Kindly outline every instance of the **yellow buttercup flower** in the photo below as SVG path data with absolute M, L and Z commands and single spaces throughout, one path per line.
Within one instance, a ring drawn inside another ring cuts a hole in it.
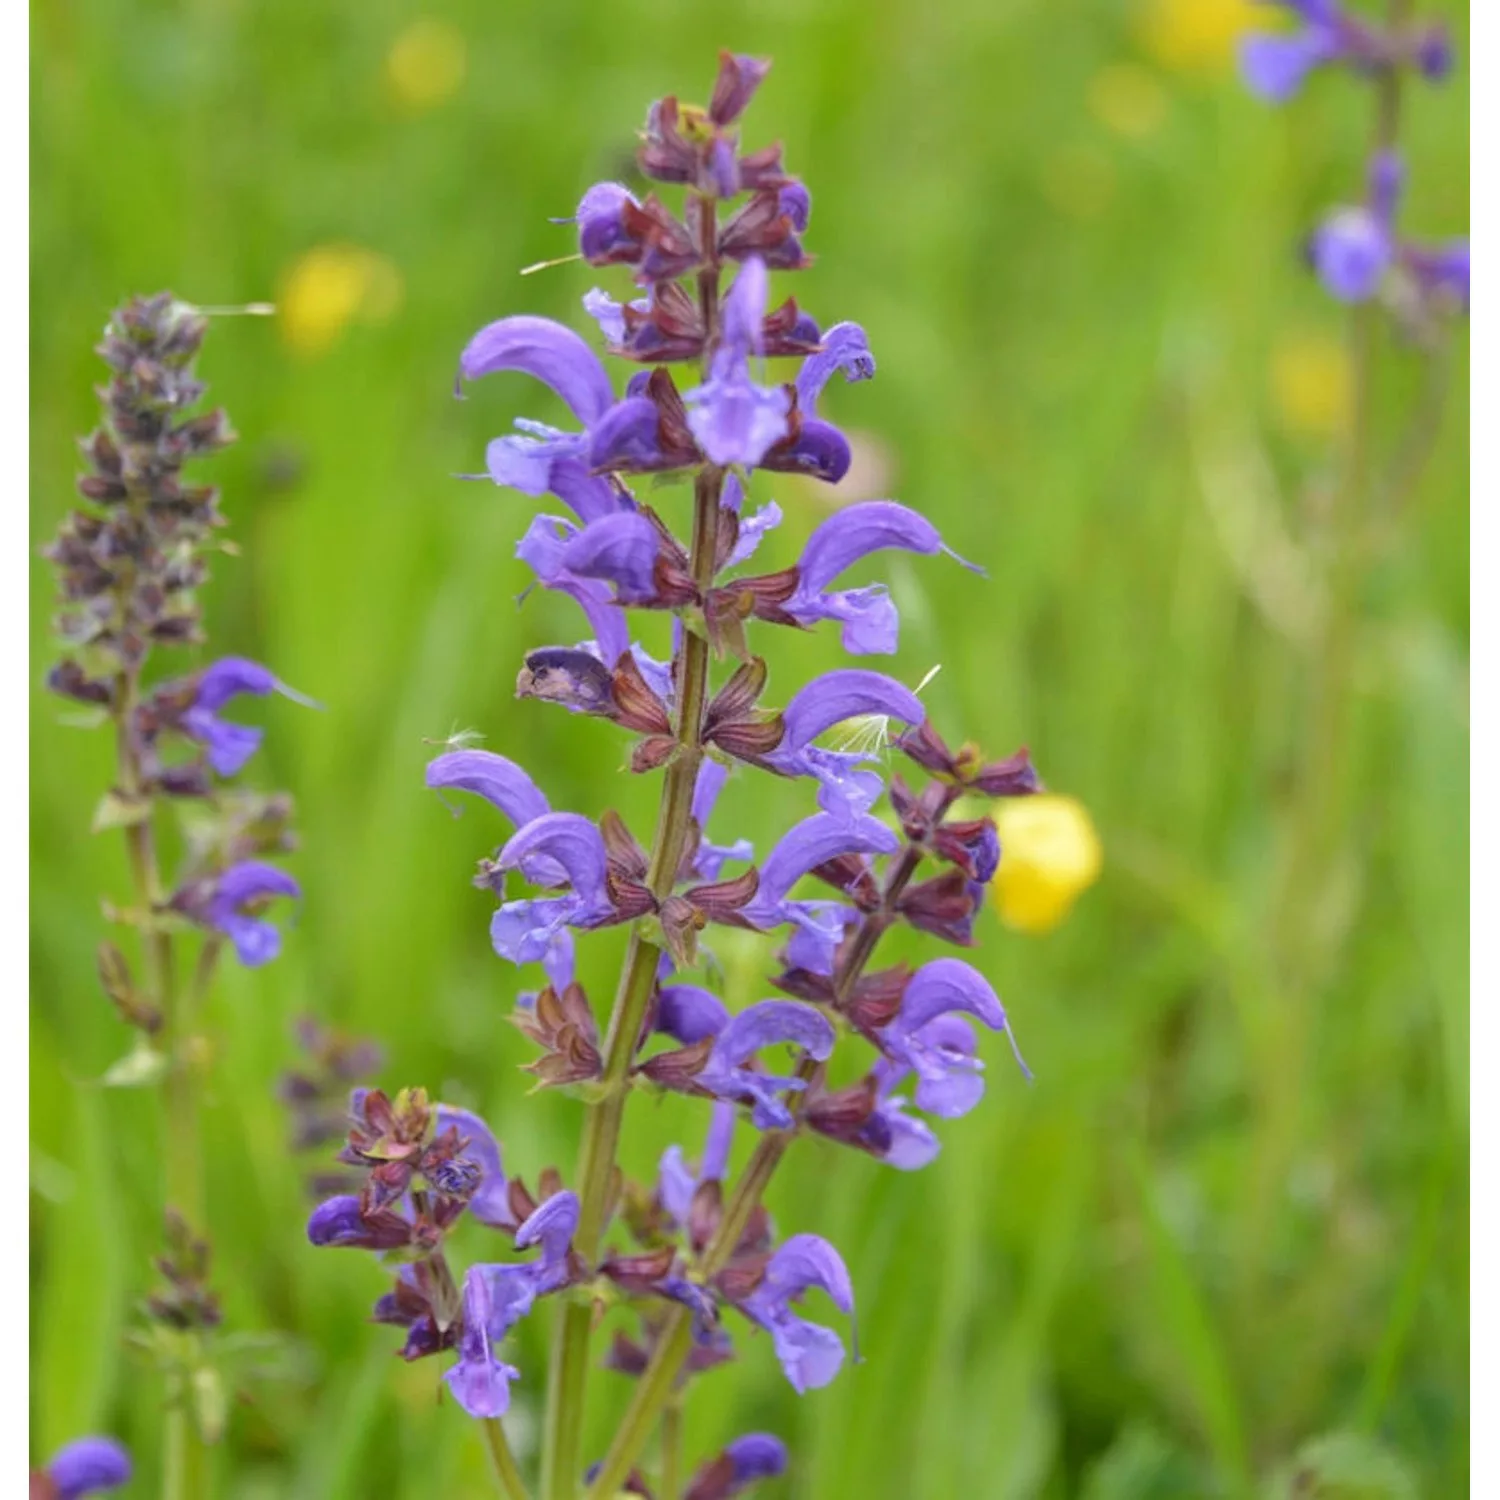
M 1346 430 L 1352 399 L 1352 378 L 1347 349 L 1341 340 L 1325 332 L 1296 331 L 1282 335 L 1273 347 L 1269 372 L 1270 393 L 1281 420 L 1289 430 L 1305 436 L 1321 438 L 1333 437 Z
M 450 99 L 462 84 L 467 70 L 466 44 L 463 35 L 449 22 L 426 16 L 414 21 L 394 41 L 386 60 L 387 78 L 392 91 L 400 103 L 414 111 L 429 109 Z
M 1001 858 L 993 883 L 995 905 L 1006 926 L 1035 935 L 1051 930 L 1067 915 L 1078 895 L 1096 880 L 1102 867 L 1102 848 L 1090 817 L 1078 799 L 1062 795 L 1044 794 L 1004 800 L 996 808 L 995 819 L 1001 845 Z
M 1143 44 L 1154 59 L 1163 66 L 1183 72 L 1219 72 L 1232 61 L 1239 38 L 1247 31 L 1265 26 L 1265 7 L 1258 8 L 1249 0 L 1148 0 L 1139 27 Z
M 296 352 L 306 355 L 320 354 L 333 345 L 351 321 L 382 322 L 394 315 L 403 297 L 402 277 L 392 261 L 374 251 L 352 244 L 330 243 L 308 250 L 284 272 L 277 307 L 283 337 Z

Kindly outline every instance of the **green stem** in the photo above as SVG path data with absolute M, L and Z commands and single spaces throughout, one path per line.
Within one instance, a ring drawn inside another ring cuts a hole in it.
M 660 1500 L 680 1500 L 683 1447 L 683 1426 L 681 1400 L 680 1396 L 669 1401 L 663 1416 L 661 1432 L 661 1481 L 659 1486 Z
M 480 1419 L 479 1424 L 499 1487 L 506 1500 L 527 1500 L 527 1489 L 499 1418 Z

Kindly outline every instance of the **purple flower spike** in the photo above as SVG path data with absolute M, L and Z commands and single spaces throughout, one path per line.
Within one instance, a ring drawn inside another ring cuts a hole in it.
M 842 1312 L 853 1314 L 853 1291 L 845 1265 L 835 1248 L 820 1236 L 801 1234 L 792 1237 L 772 1256 L 760 1285 L 740 1305 L 741 1311 L 771 1333 L 777 1354 L 788 1380 L 799 1393 L 829 1384 L 841 1367 L 845 1353 L 842 1340 L 831 1330 L 803 1319 L 791 1310 L 790 1303 L 814 1286 L 825 1290 Z
M 236 776 L 256 751 L 263 740 L 263 730 L 221 719 L 216 711 L 233 698 L 244 693 L 263 697 L 274 691 L 311 707 L 313 702 L 280 683 L 267 667 L 244 658 L 229 657 L 212 664 L 198 677 L 191 704 L 183 711 L 180 726 L 184 733 L 205 747 L 211 768 L 222 777 Z
M 516 1229 L 517 1221 L 509 1205 L 508 1182 L 504 1172 L 500 1146 L 490 1128 L 479 1116 L 463 1108 L 439 1103 L 436 1108 L 435 1128 L 439 1135 L 453 1127 L 465 1142 L 462 1148 L 462 1156 L 474 1162 L 480 1169 L 480 1182 L 467 1203 L 469 1212 L 481 1222 L 499 1228 Z
M 688 424 L 703 453 L 712 463 L 753 465 L 787 436 L 790 401 L 784 389 L 757 387 L 750 378 L 748 360 L 751 353 L 760 353 L 768 276 L 763 261 L 753 257 L 745 261 L 725 301 L 723 338 L 713 357 L 708 381 L 683 396 L 688 409 Z
M 805 1089 L 802 1080 L 770 1076 L 747 1068 L 743 1065 L 764 1047 L 785 1043 L 796 1045 L 821 1062 L 831 1054 L 835 1037 L 831 1023 L 812 1006 L 789 1000 L 763 1000 L 732 1018 L 720 1033 L 708 1061 L 695 1080 L 697 1085 L 720 1099 L 748 1100 L 753 1104 L 752 1119 L 758 1129 L 789 1129 L 793 1122 L 789 1109 L 777 1096 L 784 1091 Z
M 585 428 L 596 423 L 614 401 L 610 379 L 599 359 L 576 332 L 553 320 L 522 314 L 498 320 L 478 332 L 463 351 L 460 361 L 461 378 L 471 380 L 493 373 L 514 370 L 524 372 L 548 385 L 562 398 Z
M 67 1444 L 55 1454 L 44 1469 L 54 1488 L 48 1493 L 57 1500 L 73 1500 L 114 1489 L 128 1482 L 132 1476 L 132 1462 L 125 1448 L 114 1439 L 100 1436 L 88 1436 Z
M 883 585 L 829 592 L 832 581 L 861 558 L 880 550 L 895 548 L 929 555 L 945 552 L 967 567 L 974 568 L 946 547 L 935 527 L 916 512 L 894 501 L 876 500 L 848 506 L 819 525 L 808 540 L 799 563 L 799 587 L 785 606 L 787 612 L 808 625 L 825 618 L 841 621 L 844 648 L 856 654 L 889 654 L 896 649 L 900 621 Z
M 202 920 L 232 941 L 241 964 L 256 967 L 274 959 L 280 951 L 281 937 L 279 930 L 271 923 L 245 913 L 246 907 L 274 897 L 301 897 L 300 885 L 289 875 L 270 865 L 257 861 L 244 861 L 229 867 L 219 876 L 202 908 Z

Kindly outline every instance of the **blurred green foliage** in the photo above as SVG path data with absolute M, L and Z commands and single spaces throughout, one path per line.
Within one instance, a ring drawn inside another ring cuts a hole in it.
M 928 512 L 988 583 L 932 559 L 889 563 L 905 627 L 895 671 L 912 681 L 940 661 L 928 698 L 940 727 L 1001 753 L 1029 742 L 1048 782 L 1091 808 L 1105 846 L 1105 876 L 1054 934 L 1022 938 L 985 913 L 978 960 L 1004 996 L 1038 1082 L 1027 1089 L 996 1046 L 985 1107 L 946 1128 L 938 1164 L 910 1178 L 826 1146 L 799 1150 L 771 1194 L 782 1227 L 827 1232 L 845 1251 L 859 1292 L 861 1362 L 827 1390 L 796 1399 L 761 1341 L 694 1391 L 687 1422 L 694 1456 L 753 1426 L 784 1434 L 797 1462 L 778 1495 L 1156 1500 L 1250 1492 L 1449 1496 L 1467 1491 L 1467 344 L 1460 334 L 1443 431 L 1417 497 L 1368 570 L 1348 782 L 1356 812 L 1332 970 L 1305 1004 L 1298 1058 L 1268 1049 L 1265 929 L 1305 705 L 1298 536 L 1334 477 L 1319 406 L 1334 405 L 1341 318 L 1298 265 L 1296 242 L 1327 204 L 1357 195 L 1370 106 L 1360 87 L 1327 77 L 1283 112 L 1248 99 L 1222 57 L 1221 0 L 1136 7 L 1106 0 L 773 0 L 690 6 L 679 0 L 431 0 L 436 31 L 395 0 L 101 0 L 33 7 L 32 534 L 43 541 L 70 502 L 74 436 L 92 426 L 93 342 L 113 304 L 162 285 L 205 305 L 283 297 L 282 319 L 216 322 L 201 365 L 244 440 L 213 466 L 242 556 L 220 560 L 208 600 L 215 647 L 264 659 L 327 711 L 271 702 L 258 776 L 297 795 L 306 899 L 280 962 L 225 976 L 208 1014 L 215 1066 L 205 1122 L 218 1279 L 233 1328 L 294 1334 L 290 1373 L 237 1406 L 220 1460 L 221 1494 L 247 1500 L 486 1493 L 480 1443 L 438 1388 L 436 1361 L 404 1367 L 365 1314 L 382 1281 L 367 1258 L 312 1252 L 276 1081 L 305 1011 L 382 1041 L 390 1085 L 412 1080 L 488 1113 L 516 1170 L 571 1166 L 580 1115 L 567 1098 L 525 1095 L 527 1044 L 502 1021 L 520 981 L 487 947 L 488 902 L 467 877 L 501 831 L 478 805 L 455 822 L 420 784 L 431 741 L 469 724 L 532 768 L 556 805 L 650 821 L 656 782 L 627 776 L 613 732 L 511 697 L 521 651 L 578 632 L 567 601 L 532 596 L 512 545 L 532 510 L 523 497 L 457 481 L 514 413 L 550 414 L 544 391 L 504 377 L 450 399 L 457 350 L 482 321 L 526 309 L 581 322 L 580 293 L 623 279 L 571 264 L 518 280 L 517 268 L 570 250 L 563 216 L 589 181 L 622 173 L 648 99 L 706 93 L 719 45 L 776 56 L 748 136 L 781 139 L 814 193 L 813 266 L 793 289 L 815 316 L 863 320 L 881 365 L 876 382 L 826 397 L 893 495 Z M 153 1487 L 156 1384 L 123 1347 L 158 1233 L 157 1100 L 95 1082 L 129 1044 L 92 977 L 100 894 L 125 890 L 118 838 L 86 832 L 111 751 L 40 694 L 32 708 L 32 1431 L 38 1454 L 87 1429 L 119 1432 Z M 1467 228 L 1467 84 L 1410 90 L 1408 226 L 1441 234 Z M 328 244 L 371 253 L 363 315 L 297 331 L 290 267 Z M 725 797 L 719 829 L 769 834 L 807 811 L 806 788 L 741 780 Z M 632 1106 L 626 1165 L 645 1174 L 670 1138 L 697 1149 L 701 1108 Z M 767 555 L 784 565 L 828 503 L 804 485 L 757 478 L 789 516 Z M 1380 436 L 1389 445 L 1421 379 L 1413 350 L 1384 349 Z M 838 662 L 834 638 L 771 641 L 774 689 Z M 540 1415 L 545 1317 L 520 1338 L 517 1441 Z M 739 1003 L 763 995 L 764 950 L 725 941 L 727 987 Z M 584 943 L 583 979 L 602 1005 L 619 956 L 618 933 Z M 588 1449 L 600 1453 L 625 1382 L 595 1379 Z M 33 678 L 49 661 L 50 582 L 33 571 Z M 1465 56 L 1466 8 L 1444 4 Z

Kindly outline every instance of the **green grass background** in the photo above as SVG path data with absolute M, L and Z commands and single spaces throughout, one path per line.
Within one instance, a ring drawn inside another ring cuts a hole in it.
M 486 1494 L 478 1438 L 438 1389 L 436 1361 L 404 1368 L 365 1314 L 382 1281 L 369 1258 L 311 1251 L 275 1077 L 292 1060 L 291 1019 L 307 1010 L 383 1043 L 388 1086 L 410 1081 L 487 1112 L 518 1171 L 572 1166 L 580 1112 L 564 1097 L 525 1097 L 527 1045 L 503 1020 L 519 980 L 487 947 L 488 902 L 468 876 L 502 831 L 478 804 L 454 821 L 421 785 L 429 738 L 466 724 L 529 765 L 556 804 L 650 825 L 657 785 L 622 773 L 616 734 L 511 696 L 521 652 L 577 632 L 566 601 L 534 596 L 512 551 L 532 502 L 455 480 L 516 413 L 549 415 L 546 392 L 505 376 L 450 399 L 456 352 L 481 322 L 526 309 L 581 323 L 578 296 L 624 277 L 568 265 L 521 281 L 517 268 L 570 248 L 564 215 L 590 180 L 618 174 L 649 98 L 706 94 L 719 45 L 776 56 L 747 133 L 784 139 L 816 202 L 799 300 L 823 320 L 861 319 L 880 362 L 874 383 L 828 393 L 832 418 L 885 444 L 891 494 L 928 513 L 989 582 L 926 558 L 882 563 L 905 614 L 897 674 L 944 669 L 927 693 L 940 726 L 1001 753 L 1028 742 L 1050 785 L 1083 798 L 1102 831 L 1105 875 L 1049 937 L 1011 935 L 986 911 L 977 960 L 1005 998 L 1037 1082 L 1026 1088 L 997 1045 L 984 1108 L 944 1127 L 939 1163 L 911 1177 L 823 1145 L 798 1150 L 770 1197 L 780 1227 L 831 1235 L 855 1276 L 863 1359 L 829 1389 L 797 1399 L 761 1340 L 694 1390 L 687 1422 L 694 1456 L 753 1426 L 784 1435 L 796 1467 L 768 1496 L 1140 1500 L 1251 1493 L 1322 1433 L 1352 1431 L 1386 1447 L 1421 1495 L 1467 1492 L 1467 349 L 1461 338 L 1444 429 L 1411 516 L 1369 571 L 1348 781 L 1355 810 L 1337 963 L 1306 1004 L 1306 1073 L 1269 1047 L 1266 930 L 1308 665 L 1278 622 L 1263 522 L 1291 528 L 1332 481 L 1329 444 L 1288 431 L 1267 391 L 1271 354 L 1288 331 L 1338 333 L 1342 318 L 1300 269 L 1294 245 L 1325 205 L 1357 194 L 1368 96 L 1331 78 L 1281 113 L 1249 100 L 1226 69 L 1176 73 L 1142 50 L 1136 8 L 1100 0 L 791 0 L 691 6 L 679 0 L 431 0 L 467 41 L 466 81 L 441 108 L 403 112 L 385 87 L 386 51 L 418 11 L 386 0 L 100 0 L 32 7 L 32 534 L 44 541 L 70 502 L 74 436 L 93 424 L 94 339 L 119 299 L 164 286 L 203 304 L 263 299 L 310 246 L 352 240 L 391 259 L 405 284 L 398 314 L 299 358 L 267 320 L 216 322 L 201 365 L 244 440 L 213 466 L 242 556 L 220 561 L 207 601 L 215 648 L 259 657 L 327 708 L 250 707 L 271 732 L 254 774 L 297 795 L 305 901 L 275 966 L 225 975 L 207 1018 L 216 1057 L 205 1125 L 218 1279 L 232 1327 L 292 1332 L 298 1380 L 261 1386 L 236 1410 L 218 1471 L 224 1496 L 317 1499 Z M 32 704 L 31 1429 L 39 1456 L 84 1430 L 118 1431 L 139 1455 L 138 1495 L 156 1483 L 154 1379 L 123 1347 L 157 1239 L 157 1100 L 94 1081 L 129 1044 L 91 976 L 101 893 L 124 893 L 118 838 L 86 831 L 110 752 L 39 691 Z M 1467 83 L 1410 91 L 1408 225 L 1447 234 L 1467 228 Z M 1087 103 L 1102 67 L 1143 66 L 1167 97 L 1160 128 L 1139 139 L 1112 133 Z M 769 839 L 811 805 L 805 788 L 742 781 L 725 797 L 721 825 Z M 626 1165 L 645 1174 L 670 1138 L 696 1149 L 703 1111 L 682 1101 L 631 1107 Z M 764 556 L 786 564 L 827 503 L 796 482 L 757 477 L 788 515 Z M 824 634 L 771 643 L 778 694 L 840 658 Z M 544 1389 L 545 1316 L 519 1338 L 518 1442 Z M 1416 356 L 1386 350 L 1381 433 L 1410 402 Z M 722 945 L 735 1001 L 763 995 L 764 952 Z M 583 943 L 583 978 L 602 1007 L 621 943 L 611 934 Z M 596 1378 L 587 1448 L 601 1453 L 626 1384 Z M 50 583 L 33 570 L 33 681 L 49 662 Z M 1283 1161 L 1267 1198 L 1249 1188 L 1265 1161 Z

